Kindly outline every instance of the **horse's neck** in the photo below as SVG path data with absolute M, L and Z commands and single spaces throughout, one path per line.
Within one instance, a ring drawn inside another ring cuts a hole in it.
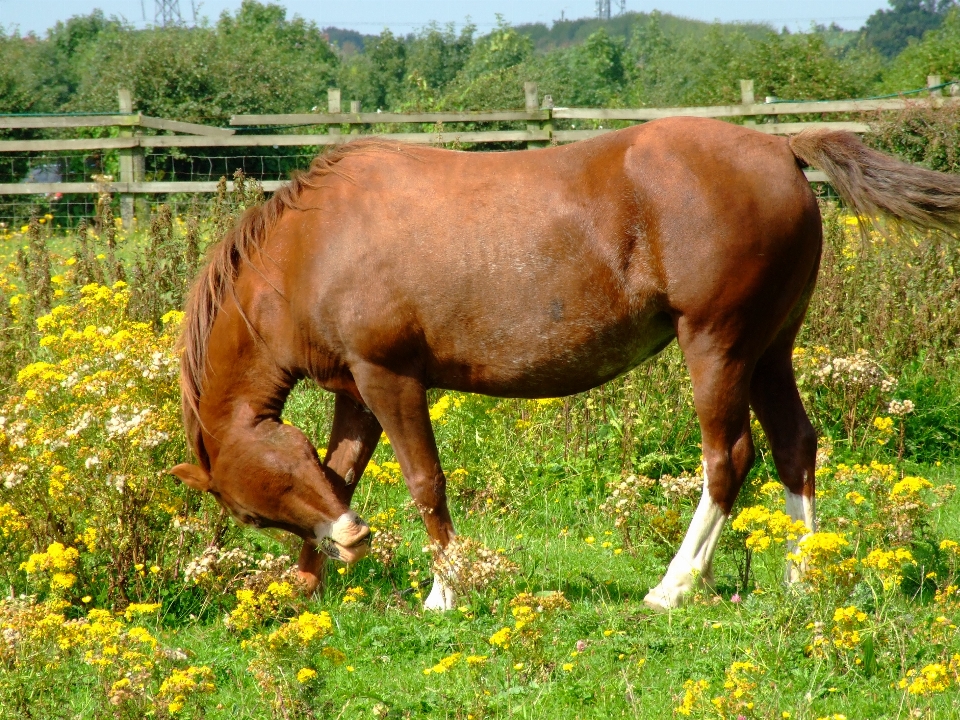
M 225 304 L 213 327 L 208 345 L 205 381 L 201 399 L 201 421 L 216 446 L 207 450 L 215 456 L 219 444 L 234 434 L 250 432 L 261 422 L 266 420 L 279 421 L 286 399 L 300 375 L 294 370 L 282 367 L 275 351 L 271 350 L 270 338 L 263 338 L 255 326 L 249 326 L 250 316 L 245 319 L 237 310 L 236 304 L 232 301 Z

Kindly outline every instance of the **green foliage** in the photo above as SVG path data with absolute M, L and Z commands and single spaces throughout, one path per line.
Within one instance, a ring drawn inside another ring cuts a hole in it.
M 890 9 L 877 11 L 867 19 L 864 29 L 864 39 L 886 57 L 891 58 L 898 54 L 913 40 L 920 39 L 929 31 L 939 27 L 948 11 L 957 6 L 955 0 L 890 0 Z
M 474 27 L 469 25 L 463 28 L 459 35 L 455 33 L 452 25 L 442 28 L 435 24 L 431 24 L 414 35 L 408 43 L 406 68 L 408 77 L 415 83 L 419 81 L 432 91 L 438 91 L 455 78 L 464 67 L 470 56 L 473 45 Z
M 700 21 L 654 11 L 648 14 L 628 11 L 608 21 L 590 18 L 555 20 L 550 27 L 539 23 L 517 25 L 517 31 L 530 37 L 539 51 L 545 51 L 578 45 L 602 28 L 612 37 L 626 41 L 652 17 L 658 16 L 664 32 L 674 38 L 686 37 L 701 38 L 719 24 L 714 22 Z M 750 38 L 765 37 L 770 31 L 770 26 L 759 23 L 733 23 L 720 25 L 726 32 L 746 34 Z
M 823 36 L 818 34 L 801 35 L 774 35 L 764 42 L 754 43 L 739 70 L 740 77 L 754 78 L 755 94 L 759 97 L 770 95 L 786 99 L 838 99 L 861 96 L 867 92 L 869 79 L 859 76 L 860 67 L 851 66 L 828 47 Z
M 75 59 L 79 78 L 76 91 L 64 105 L 67 110 L 109 110 L 116 106 L 116 88 L 125 87 L 132 91 L 137 110 L 149 115 L 224 125 L 232 113 L 306 111 L 314 106 L 325 88 L 332 84 L 338 60 L 318 28 L 298 17 L 288 20 L 282 7 L 245 1 L 235 16 L 224 13 L 214 28 L 155 28 L 136 32 L 115 24 L 102 29 Z
M 47 42 L 42 45 L 45 51 L 48 73 L 47 82 L 55 86 L 57 104 L 65 103 L 77 90 L 81 81 L 83 65 L 81 60 L 91 45 L 95 44 L 101 34 L 106 31 L 117 32 L 129 31 L 130 28 L 114 17 L 108 19 L 101 10 L 95 9 L 89 16 L 75 16 L 64 22 L 58 22 L 48 33 Z
M 920 42 L 910 44 L 902 53 L 892 60 L 889 69 L 884 75 L 884 88 L 891 92 L 906 89 L 926 86 L 927 75 L 938 74 L 945 80 L 960 78 L 960 9 L 954 9 L 946 16 L 941 27 L 928 33 Z
M 214 74 L 220 82 L 227 81 L 226 87 L 221 88 L 217 104 L 233 112 L 275 112 L 306 111 L 316 104 L 317 98 L 331 82 L 338 61 L 324 36 L 313 23 L 309 23 L 297 16 L 287 20 L 285 9 L 278 5 L 263 5 L 253 0 L 245 0 L 235 17 L 224 12 L 216 27 L 215 57 L 217 64 Z
M 395 36 L 388 30 L 365 45 L 365 52 L 361 54 L 354 54 L 344 59 L 339 68 L 337 80 L 344 96 L 361 102 L 362 109 L 369 111 L 394 108 L 402 103 L 408 49 L 407 44 Z
M 7 36 L 0 33 L 0 113 L 45 112 L 57 107 L 55 101 L 44 82 L 42 54 L 37 44 L 27 42 L 18 36 Z
M 875 130 L 867 139 L 875 148 L 895 155 L 909 162 L 920 164 L 934 170 L 957 173 L 960 169 L 960 110 L 955 106 L 948 106 L 938 109 L 919 103 L 898 113 L 889 113 L 878 117 L 873 126 Z
M 626 65 L 629 61 L 624 43 L 621 39 L 612 37 L 602 28 L 587 38 L 585 42 L 565 50 L 555 50 L 530 63 L 530 76 L 538 81 L 542 93 L 551 94 L 556 104 L 562 106 L 600 106 L 616 102 L 623 91 L 627 76 Z
M 464 75 L 469 79 L 474 79 L 484 74 L 499 72 L 518 65 L 527 60 L 532 53 L 533 45 L 529 38 L 519 33 L 504 22 L 502 17 L 498 17 L 498 28 L 490 34 L 481 38 L 474 43 L 463 69 Z

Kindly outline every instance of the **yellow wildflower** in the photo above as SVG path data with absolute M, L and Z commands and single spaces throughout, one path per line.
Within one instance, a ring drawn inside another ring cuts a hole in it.
M 459 662 L 459 661 L 463 654 L 458 652 L 450 655 L 442 659 L 428 670 L 434 673 L 441 674 L 446 672 Z
M 891 500 L 902 500 L 918 494 L 922 489 L 929 489 L 933 487 L 932 483 L 921 477 L 907 476 L 900 481 L 894 484 L 890 491 L 890 496 Z
M 504 649 L 509 649 L 512 632 L 509 627 L 505 627 L 494 633 L 489 639 L 489 643 L 493 645 L 498 646 Z
M 710 685 L 709 681 L 705 680 L 686 680 L 684 683 L 684 695 L 679 706 L 675 708 L 675 712 L 681 715 L 690 716 L 696 707 L 699 700 Z

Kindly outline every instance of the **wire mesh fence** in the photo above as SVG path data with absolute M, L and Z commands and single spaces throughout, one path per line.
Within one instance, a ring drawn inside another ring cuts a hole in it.
M 287 148 L 280 147 L 266 152 L 257 147 L 254 154 L 243 148 L 220 149 L 210 154 L 188 153 L 176 148 L 165 148 L 144 155 L 144 181 L 218 182 L 222 178 L 231 179 L 239 169 L 250 182 L 286 181 L 294 170 L 307 168 L 316 154 L 316 148 L 295 147 Z M 106 177 L 117 178 L 120 160 L 116 151 L 49 153 L 0 154 L 0 183 L 96 183 Z M 52 226 L 75 227 L 81 220 L 90 218 L 96 211 L 97 195 L 90 193 L 67 193 L 53 192 L 27 195 L 0 195 L 0 229 L 16 227 L 26 224 L 31 216 L 52 216 Z M 192 206 L 209 202 L 206 194 L 171 193 L 138 197 L 138 211 L 141 215 L 144 208 L 165 203 L 185 212 Z

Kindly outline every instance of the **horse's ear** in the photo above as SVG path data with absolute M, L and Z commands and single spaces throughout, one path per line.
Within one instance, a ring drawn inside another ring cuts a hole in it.
M 186 484 L 195 489 L 202 492 L 206 492 L 210 490 L 211 484 L 211 478 L 208 472 L 196 465 L 183 463 L 177 465 L 169 470 L 170 473 L 176 476 Z

